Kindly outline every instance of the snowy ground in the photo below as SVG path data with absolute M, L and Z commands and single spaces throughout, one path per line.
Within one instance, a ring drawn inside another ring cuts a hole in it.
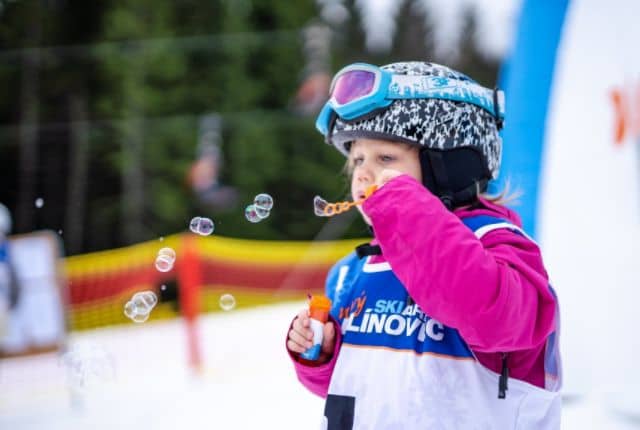
M 185 327 L 180 320 L 140 324 L 73 334 L 70 339 L 68 354 L 50 354 L 34 357 L 0 361 L 0 429 L 136 429 L 272 429 L 318 429 L 323 406 L 322 400 L 308 393 L 296 380 L 284 349 L 285 332 L 291 318 L 305 303 L 290 303 L 280 305 L 208 315 L 202 318 L 200 324 L 205 366 L 201 374 L 192 374 L 187 365 Z M 565 402 L 562 429 L 640 429 L 640 417 L 631 418 L 616 411 L 605 397 L 595 394 Z

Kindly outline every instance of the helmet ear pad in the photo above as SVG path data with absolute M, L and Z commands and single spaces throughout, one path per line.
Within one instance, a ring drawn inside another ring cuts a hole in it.
M 451 209 L 461 205 L 473 203 L 477 198 L 478 193 L 486 191 L 488 182 L 491 178 L 491 174 L 487 169 L 483 154 L 474 147 L 463 147 L 454 149 L 442 150 L 425 148 L 421 149 L 419 155 L 422 173 L 422 181 L 426 188 L 441 199 L 445 205 Z

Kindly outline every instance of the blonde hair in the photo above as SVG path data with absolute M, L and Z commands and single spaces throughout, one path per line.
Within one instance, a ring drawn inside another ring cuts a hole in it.
M 519 204 L 519 198 L 523 196 L 523 191 L 520 189 L 511 190 L 511 185 L 510 178 L 506 178 L 503 189 L 498 192 L 494 194 L 490 194 L 486 192 L 482 193 L 478 193 L 478 196 L 494 204 L 503 206 L 508 204 L 515 205 Z

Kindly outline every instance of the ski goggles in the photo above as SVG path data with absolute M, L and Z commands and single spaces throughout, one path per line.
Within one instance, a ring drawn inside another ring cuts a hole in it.
M 504 119 L 504 92 L 497 89 L 492 90 L 484 87 L 469 79 L 438 76 L 422 76 L 398 75 L 366 63 L 355 63 L 340 70 L 333 79 L 330 88 L 330 98 L 317 117 L 316 128 L 326 137 L 336 116 L 348 121 L 357 119 L 378 109 L 388 107 L 394 100 L 407 99 L 440 99 L 470 103 L 486 110 L 495 117 L 500 129 Z

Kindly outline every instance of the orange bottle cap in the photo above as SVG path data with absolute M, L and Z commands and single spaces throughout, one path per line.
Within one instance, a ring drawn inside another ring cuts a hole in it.
M 324 295 L 313 295 L 310 300 L 309 304 L 309 308 L 312 309 L 324 310 L 328 311 L 331 309 L 332 301 Z

